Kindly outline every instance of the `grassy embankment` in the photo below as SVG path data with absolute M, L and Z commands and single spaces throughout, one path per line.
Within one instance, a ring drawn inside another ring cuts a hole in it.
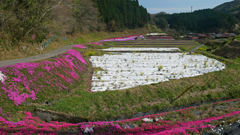
M 185 40 L 175 40 L 171 41 L 167 40 L 141 40 L 139 41 L 128 41 L 115 43 L 115 47 L 144 47 L 142 48 L 149 47 L 177 47 L 181 49 L 181 51 L 183 51 L 187 52 L 191 50 L 200 45 L 199 43 Z
M 110 47 L 110 45 L 105 45 L 104 47 L 91 45 L 94 48 L 85 50 L 83 49 L 76 49 L 81 53 L 88 64 L 87 69 L 81 77 L 83 80 L 69 87 L 72 91 L 59 91 L 56 89 L 47 89 L 37 94 L 37 100 L 33 101 L 31 99 L 27 99 L 25 103 L 16 107 L 12 101 L 8 99 L 6 94 L 1 95 L 1 103 L 5 103 L 1 107 L 5 113 L 9 112 L 14 115 L 6 118 L 13 121 L 19 121 L 23 115 L 23 111 L 33 111 L 35 107 L 47 109 L 68 114 L 73 114 L 77 116 L 91 117 L 91 120 L 101 120 L 108 118 L 118 117 L 124 115 L 130 115 L 139 112 L 144 112 L 150 110 L 160 110 L 184 105 L 185 106 L 204 101 L 226 99 L 239 98 L 239 81 L 240 77 L 238 68 L 240 64 L 235 60 L 230 60 L 204 52 L 200 53 L 219 60 L 223 62 L 225 61 L 228 67 L 226 70 L 195 77 L 181 79 L 179 80 L 172 80 L 168 82 L 161 82 L 161 83 L 138 87 L 126 90 L 118 91 L 110 91 L 94 93 L 90 93 L 91 83 L 91 77 L 93 69 L 89 60 L 89 52 L 94 52 L 94 55 L 102 55 L 106 53 L 96 50 L 101 48 Z M 169 102 L 193 84 L 195 86 L 190 90 L 184 96 L 172 103 Z M 49 106 L 41 103 L 48 101 L 49 103 L 53 100 L 57 100 Z M 44 82 L 47 78 L 40 78 L 39 83 L 46 85 Z M 23 73 L 30 78 L 32 77 L 27 72 L 23 70 Z M 59 69 L 57 73 L 64 73 L 64 70 Z M 35 72 L 46 72 L 41 69 Z M 16 87 L 22 88 L 21 83 Z M 52 59 L 48 59 L 46 60 L 52 61 Z M 55 78 L 58 76 L 51 76 Z M 26 104 L 28 103 L 34 103 L 32 104 Z
M 124 115 L 130 115 L 139 112 L 144 112 L 150 110 L 160 110 L 184 105 L 185 106 L 200 102 L 212 100 L 217 101 L 223 99 L 227 99 L 238 98 L 240 97 L 239 93 L 240 89 L 239 81 L 240 77 L 239 63 L 235 61 L 226 59 L 221 57 L 210 54 L 206 52 L 200 52 L 203 54 L 221 61 L 227 63 L 227 69 L 218 72 L 210 73 L 205 75 L 177 80 L 172 80 L 168 82 L 163 82 L 156 84 L 141 86 L 134 88 L 126 90 L 118 91 L 110 91 L 94 93 L 90 93 L 84 89 L 88 87 L 86 84 L 77 89 L 75 94 L 58 100 L 50 106 L 45 105 L 37 106 L 37 107 L 76 115 L 86 117 L 91 116 L 92 120 L 101 120 L 106 118 L 110 118 L 117 117 Z M 191 86 L 191 84 L 195 86 L 183 96 L 179 99 L 172 103 L 169 102 L 180 94 L 185 90 Z M 85 59 L 89 62 L 85 56 Z
M 116 37 L 120 37 L 125 36 L 139 34 L 143 34 L 145 35 L 149 30 L 146 28 L 138 28 L 140 29 L 130 30 L 126 30 L 122 32 L 108 32 L 82 33 L 75 34 L 71 36 L 67 36 L 66 40 L 61 40 L 63 39 L 56 38 L 50 43 L 48 47 L 43 50 L 41 50 L 41 44 L 21 43 L 17 46 L 7 46 L 0 48 L 0 61 L 23 58 L 33 56 L 42 54 L 58 49 L 67 45 L 73 44 L 86 43 L 91 42 L 95 42 L 100 40 L 105 39 Z M 47 39 L 42 43 L 44 43 L 49 39 Z

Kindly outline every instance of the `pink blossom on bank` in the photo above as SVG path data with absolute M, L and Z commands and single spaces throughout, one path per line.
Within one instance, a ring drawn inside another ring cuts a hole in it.
M 32 36 L 32 39 L 35 39 L 36 35 L 34 33 Z
M 87 65 L 86 61 L 84 60 L 80 53 L 81 52 L 79 52 L 76 50 L 71 49 L 67 51 L 67 54 L 70 54 L 74 56 L 83 63 Z
M 101 40 L 98 42 L 112 41 L 124 41 L 135 40 L 137 38 L 141 38 L 144 36 L 142 35 L 133 35 L 124 37 L 113 38 Z
M 83 131 L 92 127 L 94 133 L 103 134 L 107 134 L 109 130 L 111 133 L 122 134 L 138 134 L 145 135 L 149 134 L 156 135 L 167 135 L 171 134 L 175 135 L 182 134 L 197 133 L 201 133 L 198 131 L 201 131 L 206 128 L 212 128 L 216 127 L 206 124 L 212 121 L 221 119 L 235 115 L 240 114 L 240 111 L 234 111 L 236 112 L 229 113 L 221 116 L 213 117 L 201 120 L 199 120 L 188 122 L 177 122 L 173 125 L 169 124 L 168 125 L 169 121 L 161 120 L 158 122 L 146 124 L 144 123 L 143 122 L 141 127 L 130 129 L 125 129 L 118 125 L 122 122 L 118 122 L 119 124 L 113 124 L 113 122 L 85 122 L 74 124 L 62 122 L 55 122 L 47 123 L 43 121 L 36 117 L 32 117 L 31 113 L 26 111 L 26 115 L 27 116 L 23 117 L 23 121 L 17 122 L 13 122 L 7 121 L 4 119 L 0 117 L 0 133 L 8 133 L 8 130 L 5 130 L 5 127 L 12 127 L 15 131 L 29 133 L 36 133 L 41 131 L 46 132 L 54 133 L 58 133 L 54 131 L 59 131 L 63 129 L 78 127 Z
M 101 46 L 104 45 L 98 42 L 91 42 L 87 44 L 99 45 Z
M 5 92 L 8 96 L 9 100 L 13 100 L 15 105 L 17 106 L 23 103 L 27 98 L 31 98 L 32 100 L 36 100 L 36 95 L 42 90 L 46 88 L 46 87 L 45 84 L 50 85 L 50 87 L 58 87 L 60 91 L 62 89 L 67 89 L 69 88 L 61 83 L 67 82 L 71 86 L 75 83 L 81 80 L 77 80 L 80 79 L 78 75 L 78 73 L 83 73 L 86 69 L 85 65 L 87 64 L 79 52 L 75 50 L 69 50 L 68 52 L 62 55 L 59 56 L 62 57 L 54 60 L 56 61 L 48 61 L 46 60 L 38 62 L 22 63 L 20 63 L 13 65 L 2 67 L 0 69 L 1 73 L 5 73 L 4 74 L 13 76 L 6 79 L 5 82 L 1 82 L 0 87 L 3 91 L 4 94 Z M 56 70 L 60 69 L 63 68 L 68 71 L 61 74 L 59 73 L 55 74 Z M 53 82 L 53 79 L 49 79 L 50 76 L 53 76 L 56 75 L 63 79 L 63 80 L 55 78 Z M 19 84 L 22 85 L 27 92 L 23 92 L 18 88 Z M 41 84 L 35 82 L 42 79 L 45 83 L 43 86 L 43 84 Z M 45 70 L 45 72 L 41 70 L 40 72 L 39 69 L 41 69 Z M 22 72 L 23 70 L 28 72 Z M 29 75 L 25 74 L 28 73 Z
M 78 44 L 73 47 L 78 48 L 86 49 L 88 47 L 85 47 L 85 46 L 81 44 Z

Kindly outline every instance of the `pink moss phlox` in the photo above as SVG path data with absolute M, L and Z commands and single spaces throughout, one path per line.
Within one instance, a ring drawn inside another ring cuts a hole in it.
M 49 72 L 51 68 L 52 67 L 47 66 L 49 65 L 47 64 L 41 68 L 44 69 L 48 71 Z
M 67 54 L 70 54 L 74 56 L 83 63 L 87 65 L 88 65 L 83 58 L 80 53 L 81 52 L 79 52 L 76 50 L 71 49 L 67 51 Z
M 60 58 L 58 58 L 59 62 L 60 60 L 61 62 L 62 63 L 67 67 L 72 69 L 73 71 L 73 67 L 71 63 L 70 65 L 69 63 L 66 59 Z
M 86 49 L 88 47 L 85 47 L 85 46 L 81 44 L 78 44 L 73 47 L 76 48 Z
M 142 35 L 129 35 L 131 36 L 121 37 L 113 38 L 101 40 L 98 42 L 111 41 L 125 41 L 134 40 L 138 37 L 141 38 L 144 36 Z
M 79 76 L 77 72 L 83 73 L 86 68 L 84 65 L 88 65 L 87 64 L 79 52 L 75 50 L 69 50 L 68 52 L 60 56 L 63 58 L 54 59 L 57 61 L 48 61 L 46 60 L 38 62 L 22 63 L 18 63 L 18 64 L 1 67 L 0 70 L 3 74 L 10 75 L 14 76 L 13 77 L 9 77 L 3 82 L 1 82 L 1 88 L 4 94 L 5 92 L 8 96 L 9 100 L 13 100 L 15 105 L 18 105 L 22 103 L 28 98 L 32 98 L 32 100 L 36 100 L 36 94 L 41 91 L 39 90 L 41 89 L 47 87 L 41 84 L 37 84 L 36 81 L 40 81 L 44 80 L 47 85 L 48 83 L 51 87 L 55 87 L 58 86 L 60 91 L 62 89 L 69 89 L 61 83 L 65 81 L 72 87 L 75 82 L 74 80 L 78 80 Z M 48 74 L 49 74 L 54 77 L 54 71 L 55 71 L 62 68 L 67 69 L 65 70 L 69 72 L 65 72 L 62 74 L 58 73 L 57 75 L 64 80 L 64 81 L 58 79 L 53 81 L 49 78 Z M 18 90 L 18 86 L 19 84 L 23 86 L 28 91 L 24 93 L 21 91 L 25 89 Z M 47 71 L 47 73 L 43 72 L 39 72 L 39 70 L 34 70 L 38 68 L 38 69 L 41 68 Z M 68 74 L 72 78 L 68 78 L 66 74 Z M 22 71 L 27 71 L 28 75 L 23 73 L 25 72 Z M 76 72 L 74 68 L 78 69 L 76 70 Z M 37 72 L 35 75 L 35 71 Z M 31 75 L 31 77 L 28 76 Z
M 43 77 L 44 79 L 44 75 L 43 74 L 45 73 L 42 72 L 40 72 L 36 75 L 39 77 Z
M 67 72 L 70 76 L 76 80 L 79 78 L 78 74 L 77 74 L 73 72 L 68 72 L 67 70 Z
M 56 73 L 58 76 L 66 81 L 68 81 L 68 80 L 64 75 L 57 73 Z
M 71 68 L 74 72 L 74 68 L 73 67 L 77 68 L 76 67 L 74 63 L 73 62 L 74 57 L 73 59 L 70 55 L 61 55 L 61 57 L 63 57 L 65 61 L 64 63 L 68 64 L 67 65 L 67 67 Z
M 98 42 L 91 42 L 87 44 L 99 45 L 101 46 L 104 45 Z
M 36 35 L 34 33 L 32 36 L 33 41 L 35 39 Z
M 47 123 L 42 121 L 38 118 L 32 116 L 30 112 L 25 112 L 26 116 L 24 118 L 23 116 L 23 121 L 17 123 L 9 122 L 4 119 L 0 117 L 0 131 L 3 131 L 4 125 L 8 127 L 12 127 L 16 128 L 19 132 L 22 131 L 26 132 L 24 131 L 27 129 L 33 131 L 39 132 L 40 130 L 41 129 L 45 131 L 58 131 L 62 129 L 66 129 L 70 127 L 78 127 L 83 131 L 87 128 L 94 127 L 94 132 L 97 133 L 103 134 L 104 133 L 108 134 L 108 131 L 115 131 L 116 133 L 123 134 L 159 134 L 163 135 L 172 134 L 188 134 L 189 132 L 194 133 L 199 133 L 200 130 L 206 128 L 212 128 L 212 126 L 204 124 L 204 123 L 208 123 L 214 120 L 218 120 L 227 117 L 238 114 L 240 114 L 240 111 L 236 111 L 231 113 L 216 117 L 208 118 L 203 120 L 199 120 L 190 122 L 178 122 L 174 125 L 160 124 L 156 123 L 156 125 L 152 124 L 147 124 L 143 123 L 141 127 L 136 128 L 132 129 L 125 129 L 121 128 L 118 124 L 114 125 L 112 122 L 86 122 L 75 124 L 68 123 L 62 122 L 55 122 Z M 103 129 L 105 128 L 109 128 L 110 129 Z

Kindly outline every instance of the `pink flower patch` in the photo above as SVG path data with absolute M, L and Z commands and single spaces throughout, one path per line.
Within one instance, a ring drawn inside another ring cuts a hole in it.
M 74 56 L 83 63 L 87 65 L 86 61 L 84 60 L 80 53 L 81 52 L 79 52 L 76 50 L 71 49 L 67 51 L 67 54 L 70 54 Z
M 58 76 L 66 81 L 69 81 L 65 78 L 67 77 L 64 77 L 64 75 L 57 73 L 56 73 Z
M 88 47 L 85 47 L 85 46 L 81 44 L 78 44 L 73 47 L 75 48 L 79 48 L 86 49 Z

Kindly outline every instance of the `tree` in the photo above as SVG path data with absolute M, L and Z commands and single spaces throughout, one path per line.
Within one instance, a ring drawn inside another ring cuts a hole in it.
M 122 29 L 123 27 L 132 28 L 142 27 L 149 22 L 149 15 L 147 12 L 146 8 L 139 6 L 139 4 L 138 0 L 106 0 L 102 1 L 98 0 L 95 0 L 99 8 L 99 11 L 104 19 L 105 23 L 107 24 L 111 24 L 114 22 L 115 27 L 118 29 Z M 107 25 L 110 26 L 112 25 Z
M 158 27 L 162 29 L 166 29 L 168 25 L 168 22 L 165 20 L 167 19 L 161 18 L 158 19 L 157 18 L 155 22 L 157 26 Z
M 160 14 L 156 15 L 156 18 L 159 18 L 155 20 L 156 25 L 160 25 L 159 21 L 162 17 L 163 18 L 170 24 L 171 24 L 171 28 L 173 28 L 177 30 L 197 32 L 218 32 L 219 28 L 220 29 L 228 30 L 226 29 L 232 30 L 235 25 L 237 22 L 237 20 L 235 16 L 234 15 L 226 14 L 221 12 L 215 11 L 211 9 L 206 9 L 202 10 L 195 11 L 192 13 L 185 13 L 165 14 Z
M 7 31 L 10 35 L 11 38 L 13 42 L 17 42 L 28 36 L 30 34 L 35 32 L 33 31 L 39 31 L 40 29 L 45 30 L 42 26 L 44 26 L 42 24 L 47 21 L 48 16 L 51 10 L 57 7 L 61 2 L 61 0 L 2 0 L 0 3 L 0 11 L 4 11 L 3 12 L 0 17 L 1 22 L 0 25 L 2 31 Z M 42 35 L 41 34 L 38 38 L 42 39 Z M 6 13 L 7 15 L 8 13 L 7 18 L 6 17 Z

